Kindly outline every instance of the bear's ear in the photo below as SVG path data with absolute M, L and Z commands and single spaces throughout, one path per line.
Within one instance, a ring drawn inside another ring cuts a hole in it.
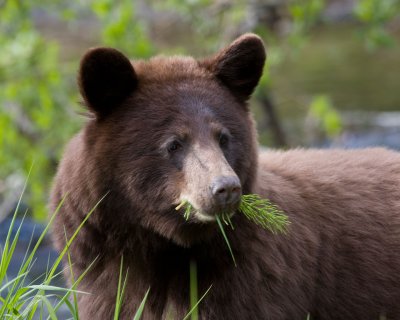
M 110 111 L 128 97 L 137 86 L 137 77 L 133 67 L 129 59 L 120 52 L 111 48 L 96 48 L 88 51 L 81 60 L 78 82 L 81 94 L 88 108 L 93 111 L 99 117 L 107 115 Z
M 248 100 L 257 85 L 259 80 L 262 75 L 264 63 L 266 58 L 265 48 L 262 40 L 257 35 L 249 33 L 243 35 L 237 39 L 227 47 L 220 51 L 217 55 L 210 59 L 203 62 L 203 65 L 212 72 L 219 79 L 239 98 L 244 101 Z

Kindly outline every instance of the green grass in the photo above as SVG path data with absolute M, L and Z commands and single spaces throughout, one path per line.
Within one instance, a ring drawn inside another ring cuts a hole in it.
M 63 306 L 67 308 L 73 320 L 79 320 L 78 295 L 89 294 L 76 289 L 79 284 L 96 261 L 93 261 L 85 271 L 76 278 L 72 268 L 72 263 L 69 248 L 83 226 L 100 203 L 106 196 L 101 199 L 86 216 L 77 229 L 69 239 L 68 239 L 65 233 L 66 244 L 55 261 L 52 266 L 48 266 L 47 270 L 43 276 L 44 278 L 39 284 L 27 283 L 27 278 L 35 262 L 35 255 L 39 247 L 68 195 L 64 197 L 56 209 L 36 243 L 30 243 L 17 274 L 13 279 L 9 279 L 7 275 L 13 255 L 17 245 L 23 222 L 23 218 L 14 235 L 11 234 L 15 226 L 17 214 L 21 203 L 22 197 L 26 187 L 26 183 L 23 191 L 16 206 L 4 244 L 0 248 L 0 254 L 1 258 L 0 265 L 0 319 L 26 319 L 31 320 L 34 318 L 53 320 L 57 320 L 57 312 Z M 123 259 L 121 263 L 114 315 L 114 320 L 119 319 L 119 315 L 122 307 L 127 278 L 127 273 L 123 277 Z M 57 270 L 65 255 L 67 258 L 67 267 L 71 275 L 72 286 L 67 288 L 51 285 L 52 281 L 62 275 Z M 133 318 L 135 320 L 139 320 L 142 314 L 147 297 L 149 293 L 150 288 L 146 294 L 137 311 Z
M 198 310 L 196 305 L 198 301 L 198 291 L 197 270 L 197 265 L 196 261 L 192 260 L 190 262 L 190 303 L 192 311 L 192 313 L 191 320 L 198 320 Z
M 0 294 L 5 293 L 0 299 L 0 319 L 30 319 L 39 314 L 42 319 L 45 308 L 48 314 L 47 319 L 57 319 L 56 315 L 61 306 L 66 305 L 74 319 L 79 319 L 76 300 L 77 302 L 76 294 L 86 294 L 75 289 L 87 272 L 87 270 L 80 275 L 77 279 L 73 281 L 71 288 L 64 288 L 51 285 L 52 281 L 61 275 L 56 271 L 66 253 L 68 255 L 69 267 L 71 267 L 71 262 L 69 254 L 69 247 L 83 225 L 93 212 L 102 199 L 96 205 L 87 215 L 84 220 L 72 236 L 66 243 L 65 247 L 59 255 L 53 265 L 48 268 L 40 285 L 29 284 L 25 284 L 29 273 L 35 261 L 35 255 L 38 249 L 59 211 L 65 200 L 66 195 L 62 200 L 56 209 L 50 220 L 34 245 L 29 255 L 27 254 L 31 245 L 30 243 L 17 275 L 14 279 L 9 280 L 7 276 L 7 272 L 19 238 L 23 220 L 19 226 L 14 236 L 12 238 L 12 231 L 14 227 L 18 210 L 22 199 L 22 194 L 13 215 L 4 245 L 1 249 L 0 278 L 0 283 L 4 283 L 0 289 Z M 69 301 L 70 294 L 74 295 L 73 304 Z M 57 300 L 56 304 L 52 303 L 51 300 Z
M 16 219 L 27 183 L 25 183 L 24 189 L 20 197 L 12 218 L 5 242 L 0 248 L 0 319 L 37 319 L 58 320 L 57 313 L 62 307 L 66 307 L 70 314 L 70 319 L 79 320 L 78 295 L 90 294 L 77 290 L 78 285 L 84 278 L 97 260 L 96 258 L 84 272 L 77 277 L 73 272 L 71 255 L 69 249 L 72 243 L 86 222 L 106 196 L 102 197 L 84 219 L 69 239 L 64 229 L 65 241 L 66 245 L 61 251 L 53 264 L 47 268 L 42 281 L 38 284 L 26 283 L 28 277 L 35 262 L 35 255 L 44 238 L 59 212 L 68 195 L 64 196 L 35 244 L 30 242 L 24 258 L 17 274 L 13 279 L 9 279 L 7 275 L 20 235 L 23 219 L 13 236 L 12 231 L 16 226 Z M 184 319 L 190 318 L 194 320 L 198 319 L 198 307 L 211 288 L 211 285 L 199 300 L 197 290 L 197 267 L 193 261 L 190 266 L 190 284 L 191 288 L 190 303 L 190 309 Z M 124 300 L 124 294 L 126 289 L 128 277 L 128 268 L 124 273 L 124 261 L 122 256 L 120 266 L 113 319 L 118 320 L 124 303 L 130 303 Z M 65 256 L 68 264 L 64 267 L 70 272 L 72 285 L 68 288 L 61 287 L 52 285 L 52 281 L 62 276 L 58 269 Z M 149 287 L 135 314 L 131 316 L 133 320 L 140 320 L 150 291 Z M 189 218 L 191 206 L 188 206 L 185 217 Z

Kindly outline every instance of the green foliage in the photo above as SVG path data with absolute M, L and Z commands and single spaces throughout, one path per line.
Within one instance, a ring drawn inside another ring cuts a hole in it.
M 136 19 L 135 10 L 135 2 L 131 0 L 122 0 L 118 1 L 109 0 L 89 1 L 92 9 L 97 16 L 102 27 L 101 32 L 102 41 L 104 45 L 118 48 L 131 57 L 149 57 L 153 52 L 151 44 L 146 36 L 145 27 L 141 20 Z
M 321 14 L 325 6 L 325 0 L 312 0 L 304 1 L 298 0 L 292 2 L 289 6 L 289 11 L 293 20 L 292 32 L 290 33 L 289 39 L 294 46 L 296 47 L 303 43 L 306 39 L 311 28 L 315 26 L 315 24 L 321 20 Z
M 172 12 L 179 15 L 182 23 L 187 26 L 186 32 L 190 35 L 190 39 L 196 39 L 196 41 L 191 41 L 184 50 L 184 54 L 193 50 L 196 55 L 213 53 L 221 47 L 221 40 L 230 41 L 236 29 L 244 23 L 247 13 L 248 5 L 245 1 L 239 0 L 224 1 L 204 0 L 192 0 L 188 1 L 172 0 L 161 1 L 157 0 L 148 1 L 152 8 L 159 12 Z
M 52 179 L 64 145 L 81 124 L 77 116 L 79 96 L 75 83 L 77 63 L 70 64 L 60 59 L 59 43 L 45 38 L 36 28 L 32 18 L 33 13 L 41 10 L 47 13 L 51 10 L 64 13 L 60 16 L 70 20 L 89 11 L 89 16 L 96 17 L 101 25 L 101 41 L 104 45 L 117 47 L 129 55 L 137 57 L 148 57 L 152 52 L 152 48 L 143 29 L 143 25 L 135 19 L 134 2 L 129 0 L 113 1 L 101 0 L 67 6 L 62 4 L 33 1 L 6 1 L 1 5 L 0 16 L 0 45 L 2 49 L 0 55 L 0 102 L 0 181 L 13 174 L 25 175 L 32 162 L 34 166 L 31 183 L 26 193 L 29 206 L 37 219 L 42 220 L 47 216 L 46 204 Z
M 46 203 L 51 177 L 54 172 L 55 159 L 60 156 L 60 142 L 66 139 L 76 129 L 71 120 L 70 113 L 67 109 L 76 97 L 72 92 L 66 77 L 62 76 L 61 68 L 58 58 L 58 46 L 53 42 L 47 41 L 34 29 L 30 16 L 30 6 L 16 1 L 6 1 L 0 12 L 0 45 L 2 49 L 0 53 L 0 85 L 2 89 L 0 95 L 0 179 L 12 173 L 19 172 L 26 173 L 33 160 L 35 165 L 32 175 L 32 182 L 28 191 L 30 206 L 34 208 L 34 212 L 37 217 L 42 218 L 46 216 Z
M 310 106 L 309 111 L 310 116 L 317 122 L 319 128 L 330 138 L 334 138 L 339 135 L 342 131 L 342 122 L 339 114 L 333 105 L 330 99 L 325 95 L 317 95 L 313 100 Z
M 398 15 L 400 11 L 400 0 L 362 0 L 357 2 L 354 12 L 355 17 L 364 24 L 361 33 L 362 36 L 365 41 L 366 45 L 369 50 L 373 50 L 383 46 L 393 46 L 395 43 L 394 38 L 391 36 L 386 27 L 387 22 L 390 21 Z

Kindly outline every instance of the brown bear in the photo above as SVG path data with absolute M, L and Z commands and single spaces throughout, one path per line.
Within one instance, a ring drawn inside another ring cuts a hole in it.
M 92 265 L 77 289 L 91 293 L 79 296 L 80 319 L 113 319 L 121 260 L 123 256 L 123 270 L 128 272 L 120 319 L 132 319 L 146 291 L 151 288 L 142 319 L 182 319 L 189 310 L 189 261 L 197 262 L 199 296 L 212 287 L 199 306 L 199 318 L 204 319 L 238 319 L 305 320 L 309 314 L 312 319 L 400 319 L 400 154 L 383 149 L 349 150 L 314 150 L 268 151 L 259 155 L 254 122 L 247 103 L 261 76 L 265 58 L 265 49 L 258 35 L 245 34 L 211 58 L 199 60 L 189 57 L 155 57 L 147 61 L 131 61 L 118 51 L 110 48 L 92 49 L 82 58 L 79 74 L 80 90 L 91 116 L 84 127 L 69 143 L 59 167 L 51 197 L 52 210 L 66 198 L 54 222 L 53 235 L 57 248 L 61 250 L 88 213 L 103 198 L 78 234 L 70 249 L 75 279 Z M 242 194 L 256 193 L 278 205 L 288 216 L 291 223 L 286 234 L 273 234 L 250 221 L 237 210 Z M 225 229 L 238 266 L 233 263 L 214 216 L 222 210 L 230 213 L 235 230 Z M 174 210 L 182 200 L 190 201 L 194 209 L 187 222 L 181 210 Z

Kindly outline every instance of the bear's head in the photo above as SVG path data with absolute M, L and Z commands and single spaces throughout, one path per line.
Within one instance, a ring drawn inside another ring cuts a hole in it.
M 130 225 L 138 225 L 151 230 L 184 246 L 206 238 L 215 228 L 215 214 L 222 212 L 234 213 L 240 201 L 241 194 L 251 192 L 257 169 L 257 148 L 255 128 L 247 103 L 262 74 L 265 58 L 265 51 L 261 38 L 252 34 L 245 34 L 211 58 L 203 60 L 196 60 L 190 57 L 155 57 L 147 61 L 131 61 L 117 50 L 109 48 L 98 48 L 90 50 L 82 59 L 78 80 L 82 96 L 93 117 L 87 124 L 84 133 L 87 151 L 95 164 L 93 169 L 98 176 L 99 190 L 110 193 L 104 201 L 112 204 L 109 220 L 121 216 L 118 220 Z M 193 204 L 194 211 L 187 222 L 183 217 L 182 210 L 174 210 L 183 199 Z

